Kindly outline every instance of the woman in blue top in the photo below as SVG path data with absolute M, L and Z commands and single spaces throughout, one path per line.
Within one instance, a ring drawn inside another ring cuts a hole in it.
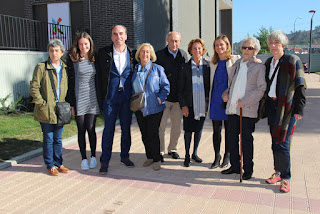
M 212 169 L 219 167 L 224 168 L 228 166 L 229 160 L 228 135 L 227 136 L 228 128 L 228 117 L 225 112 L 225 108 L 223 108 L 223 101 L 221 97 L 222 93 L 228 88 L 228 76 L 231 72 L 231 68 L 235 61 L 236 61 L 241 57 L 238 55 L 231 55 L 231 46 L 228 38 L 224 35 L 220 35 L 214 40 L 213 47 L 214 51 L 214 55 L 210 64 L 211 69 L 210 92 L 210 119 L 212 120 L 213 128 L 213 145 L 215 153 L 215 159 L 211 166 Z M 225 152 L 222 164 L 220 165 L 221 156 L 220 153 L 221 137 L 222 123 L 224 123 L 225 131 Z
M 138 49 L 135 56 L 136 60 L 140 62 L 135 67 L 132 79 L 133 93 L 138 93 L 144 91 L 144 86 L 146 83 L 145 92 L 145 103 L 143 108 L 135 112 L 137 120 L 141 133 L 146 152 L 147 160 L 143 164 L 144 168 L 152 164 L 155 171 L 160 170 L 161 166 L 160 145 L 159 132 L 159 128 L 165 104 L 164 103 L 170 91 L 170 85 L 162 66 L 153 63 L 156 59 L 156 54 L 151 44 L 147 43 L 142 43 Z

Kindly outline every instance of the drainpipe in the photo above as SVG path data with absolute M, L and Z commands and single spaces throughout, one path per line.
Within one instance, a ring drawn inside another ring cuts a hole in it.
M 91 17 L 91 2 L 92 1 L 88 0 L 89 6 L 89 32 L 90 30 L 89 34 L 92 35 L 92 29 L 91 24 L 92 26 Z

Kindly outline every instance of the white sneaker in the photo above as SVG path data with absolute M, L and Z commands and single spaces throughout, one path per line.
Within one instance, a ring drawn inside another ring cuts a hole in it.
M 96 158 L 92 156 L 90 162 L 90 168 L 96 168 L 97 167 L 97 163 Z
M 88 162 L 88 160 L 87 159 L 83 159 L 81 165 L 81 169 L 86 170 L 90 169 Z

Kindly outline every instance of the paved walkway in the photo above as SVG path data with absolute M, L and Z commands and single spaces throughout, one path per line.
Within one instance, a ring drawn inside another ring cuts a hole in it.
M 257 125 L 254 135 L 254 160 L 255 164 L 253 178 L 240 184 L 238 175 L 224 175 L 220 173 L 221 169 L 208 169 L 214 158 L 212 142 L 212 127 L 210 120 L 206 122 L 199 148 L 199 156 L 203 158 L 204 162 L 200 164 L 192 162 L 189 168 L 183 167 L 183 159 L 175 160 L 166 156 L 161 170 L 156 172 L 150 167 L 145 168 L 141 166 L 145 158 L 144 149 L 137 123 L 132 124 L 132 141 L 131 158 L 135 163 L 137 167 L 129 169 L 120 164 L 119 150 L 120 132 L 118 127 L 115 135 L 113 153 L 108 173 L 105 177 L 98 174 L 99 167 L 86 171 L 80 169 L 81 158 L 76 140 L 64 146 L 64 165 L 70 168 L 72 172 L 54 177 L 48 175 L 41 156 L 32 159 L 5 169 L 0 170 L 0 213 L 101 213 L 105 214 L 122 213 L 132 213 L 139 214 L 150 213 L 154 214 L 161 213 L 193 213 L 225 213 L 320 213 L 320 115 L 319 111 L 320 99 L 320 76 L 315 74 L 306 75 L 309 89 L 307 93 L 307 105 L 304 119 L 298 123 L 291 150 L 292 154 L 292 170 L 291 191 L 287 194 L 279 193 L 277 185 L 268 185 L 263 181 L 273 173 L 273 163 L 270 145 L 270 137 L 267 131 L 266 120 L 260 121 Z M 182 157 L 184 154 L 184 146 L 183 137 L 180 137 L 178 151 Z M 101 153 L 100 147 L 101 137 L 101 130 L 98 134 L 98 145 L 97 158 Z

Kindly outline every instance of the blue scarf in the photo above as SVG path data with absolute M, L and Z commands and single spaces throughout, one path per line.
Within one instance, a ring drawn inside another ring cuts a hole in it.
M 192 74 L 192 79 L 193 99 L 194 120 L 200 120 L 200 117 L 205 117 L 205 94 L 204 90 L 203 73 L 203 60 L 201 57 L 200 62 L 198 67 L 193 60 L 193 58 L 191 62 Z

